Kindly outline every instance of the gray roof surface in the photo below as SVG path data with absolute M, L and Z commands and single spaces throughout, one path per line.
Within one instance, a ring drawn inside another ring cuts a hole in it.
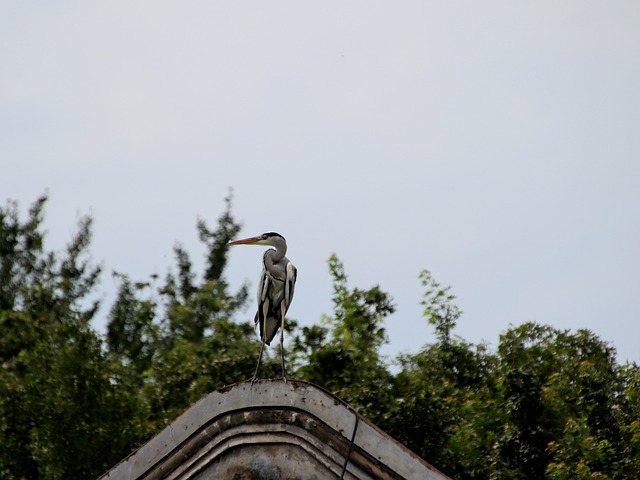
M 312 384 L 297 381 L 259 380 L 253 384 L 245 382 L 228 386 L 201 399 L 152 439 L 104 475 L 102 480 L 167 479 L 250 479 L 273 480 L 300 479 L 401 479 L 444 480 L 448 478 L 358 414 L 348 405 L 330 393 Z

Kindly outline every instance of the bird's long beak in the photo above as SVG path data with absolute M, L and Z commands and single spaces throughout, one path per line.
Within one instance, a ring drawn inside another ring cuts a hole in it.
M 249 245 L 254 244 L 259 241 L 262 237 L 248 237 L 250 238 L 241 239 L 229 242 L 228 244 L 229 246 L 240 245 Z

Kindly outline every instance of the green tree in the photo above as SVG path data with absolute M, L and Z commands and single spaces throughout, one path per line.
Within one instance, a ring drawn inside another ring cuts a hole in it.
M 383 324 L 385 318 L 396 310 L 391 297 L 377 286 L 364 290 L 356 288 L 349 289 L 343 263 L 333 254 L 329 260 L 329 268 L 333 281 L 333 315 L 324 317 L 322 326 L 305 327 L 300 335 L 296 335 L 293 341 L 297 367 L 296 377 L 321 385 L 347 401 L 374 421 L 381 419 L 387 412 L 393 388 L 392 376 L 388 369 L 380 352 L 380 347 L 388 341 Z
M 112 357 L 116 359 L 125 375 L 135 379 L 135 383 L 142 386 L 141 395 L 149 411 L 148 425 L 152 432 L 163 426 L 206 393 L 249 377 L 260 345 L 249 322 L 235 322 L 234 317 L 247 301 L 247 285 L 232 295 L 223 274 L 228 250 L 227 243 L 238 234 L 240 227 L 231 214 L 231 196 L 226 198 L 226 208 L 218 220 L 217 227 L 211 231 L 203 220 L 197 222 L 199 237 L 206 247 L 204 268 L 200 279 L 195 271 L 189 253 L 179 244 L 174 247 L 176 267 L 168 273 L 163 284 L 155 287 L 155 277 L 148 282 L 132 282 L 122 274 L 119 295 L 109 315 L 107 342 Z
M 621 436 L 620 441 L 621 449 L 621 454 L 618 465 L 619 467 L 619 473 L 616 478 L 640 478 L 640 368 L 636 363 L 630 364 L 628 363 L 620 367 L 620 374 L 624 391 L 620 398 L 619 409 L 621 428 Z
M 145 375 L 151 367 L 154 354 L 159 344 L 160 328 L 154 321 L 157 314 L 157 304 L 149 298 L 139 298 L 139 292 L 152 288 L 150 283 L 139 283 L 133 284 L 126 275 L 114 273 L 114 277 L 121 279 L 117 297 L 111 309 L 109 316 L 110 320 L 107 327 L 106 344 L 110 352 L 131 371 L 130 377 L 138 387 L 142 386 Z
M 0 362 L 0 477 L 7 478 L 86 478 L 96 475 L 127 453 L 132 440 L 136 437 L 134 417 L 138 405 L 125 389 L 112 381 L 108 362 L 102 353 L 100 340 L 88 325 L 98 308 L 98 302 L 90 300 L 101 269 L 92 265 L 87 253 L 91 237 L 91 218 L 82 218 L 77 227 L 77 232 L 62 254 L 45 250 L 42 225 L 47 198 L 43 196 L 32 205 L 26 221 L 21 222 L 16 202 L 11 202 L 0 210 Z
M 503 421 L 494 452 L 493 465 L 495 478 L 574 478 L 625 478 L 618 475 L 624 448 L 621 438 L 620 400 L 624 394 L 624 380 L 615 359 L 615 350 L 588 331 L 580 330 L 574 333 L 532 323 L 526 323 L 502 334 L 498 351 L 500 362 L 497 373 L 499 386 L 498 399 L 503 409 Z
M 486 478 L 497 479 L 634 478 L 638 476 L 638 398 L 638 370 L 636 365 L 619 366 L 615 360 L 615 350 L 588 330 L 560 331 L 548 326 L 528 323 L 510 329 L 501 336 L 497 352 L 490 353 L 485 345 L 473 345 L 451 334 L 461 312 L 452 302 L 455 298 L 448 287 L 442 288 L 427 271 L 420 276 L 425 290 L 424 315 L 435 328 L 437 341 L 416 354 L 407 354 L 400 357 L 402 370 L 396 375 L 396 407 L 387 430 L 412 449 L 455 478 L 465 479 Z
M 495 357 L 489 353 L 484 345 L 473 345 L 451 334 L 462 312 L 454 302 L 455 298 L 449 287 L 442 287 L 433 277 L 429 271 L 423 270 L 419 276 L 425 292 L 422 302 L 425 319 L 435 328 L 437 343 L 427 344 L 418 354 L 405 354 L 400 356 L 401 371 L 396 376 L 396 393 L 392 419 L 387 430 L 403 443 L 439 468 L 456 478 L 486 478 L 489 470 L 486 458 L 493 442 L 493 431 L 497 420 L 495 403 L 491 400 L 495 388 L 492 373 L 495 367 Z
M 250 321 L 235 321 L 247 299 L 247 286 L 231 293 L 224 276 L 229 242 L 241 230 L 231 213 L 231 197 L 213 230 L 200 219 L 196 228 L 206 250 L 201 274 L 197 272 L 187 251 L 179 244 L 174 247 L 175 265 L 163 280 L 152 274 L 148 281 L 134 282 L 125 274 L 114 274 L 119 283 L 117 299 L 109 308 L 107 333 L 103 341 L 89 326 L 100 305 L 93 300 L 100 271 L 87 254 L 91 238 L 91 218 L 80 219 L 76 233 L 62 252 L 46 251 L 42 226 L 46 196 L 34 202 L 23 222 L 13 201 L 0 210 L 0 450 L 0 478 L 95 478 L 208 392 L 251 376 L 260 346 Z M 472 344 L 453 333 L 462 313 L 450 288 L 441 286 L 426 269 L 422 273 L 424 318 L 435 330 L 435 341 L 416 352 L 398 356 L 395 375 L 380 350 L 387 340 L 383 322 L 396 309 L 390 296 L 377 286 L 365 290 L 349 287 L 343 263 L 333 254 L 328 263 L 333 285 L 333 311 L 317 324 L 300 329 L 295 321 L 288 318 L 289 358 L 294 378 L 311 381 L 335 393 L 432 464 L 456 479 L 640 479 L 640 368 L 635 364 L 618 365 L 614 348 L 587 330 L 565 331 L 529 322 L 503 332 L 495 353 L 484 344 Z M 279 363 L 266 358 L 261 375 L 279 375 Z

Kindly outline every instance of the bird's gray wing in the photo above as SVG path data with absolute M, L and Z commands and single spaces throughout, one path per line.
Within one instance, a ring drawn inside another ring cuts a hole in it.
M 285 300 L 286 310 L 288 310 L 292 301 L 294 293 L 296 280 L 297 280 L 297 270 L 295 266 L 289 261 L 286 266 L 285 287 L 284 302 Z
M 258 295 L 258 305 L 261 305 L 268 297 L 268 292 L 270 287 L 271 279 L 266 269 L 263 269 L 259 280 L 257 293 Z
M 269 301 L 268 292 L 271 280 L 265 268 L 263 269 L 258 284 L 257 297 L 258 309 L 254 321 L 256 327 L 259 327 L 260 331 L 260 336 L 262 339 L 264 334 L 263 331 L 265 312 L 269 312 L 270 308 Z

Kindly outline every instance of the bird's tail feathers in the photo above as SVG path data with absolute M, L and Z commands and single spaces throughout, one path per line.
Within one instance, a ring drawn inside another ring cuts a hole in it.
M 259 329 L 260 338 L 265 341 L 266 345 L 270 345 L 271 342 L 277 333 L 280 327 L 281 323 L 281 319 L 273 316 L 268 316 L 266 322 L 266 339 L 263 331 L 264 327 L 263 323 L 260 318 L 259 312 L 257 312 L 255 316 L 254 323 L 254 330 Z

